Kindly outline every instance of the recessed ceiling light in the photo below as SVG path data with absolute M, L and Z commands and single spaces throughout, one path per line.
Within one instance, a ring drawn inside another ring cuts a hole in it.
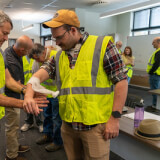
M 33 3 L 25 2 L 24 3 L 24 4 L 29 5 L 31 5 Z

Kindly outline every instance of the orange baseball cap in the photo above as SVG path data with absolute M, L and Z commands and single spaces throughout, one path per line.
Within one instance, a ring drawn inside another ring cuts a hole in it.
M 61 9 L 62 10 L 58 10 L 55 14 L 52 20 L 48 21 L 43 23 L 43 27 L 46 28 L 56 28 L 61 26 L 65 24 L 66 24 L 77 27 L 79 28 L 80 26 L 80 22 L 75 12 L 71 10 Z

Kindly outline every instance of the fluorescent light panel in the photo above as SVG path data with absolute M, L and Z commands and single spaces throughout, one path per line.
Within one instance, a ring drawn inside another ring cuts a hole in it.
M 22 28 L 22 31 L 26 31 L 31 29 L 35 26 L 32 24 L 28 26 Z

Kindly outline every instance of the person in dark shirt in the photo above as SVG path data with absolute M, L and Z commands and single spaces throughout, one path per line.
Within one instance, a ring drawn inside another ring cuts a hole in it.
M 1 120 L 5 115 L 5 107 L 8 108 L 8 107 L 12 108 L 14 112 L 13 106 L 14 107 L 19 108 L 23 108 L 23 100 L 18 99 L 10 97 L 5 96 L 4 93 L 5 86 L 18 93 L 25 92 L 22 85 L 18 83 L 12 77 L 8 69 L 6 68 L 5 70 L 5 67 L 3 55 L 1 49 L 0 52 L 0 129 L 1 127 Z M 8 40 L 8 36 L 13 28 L 13 25 L 11 20 L 7 14 L 6 14 L 2 11 L 0 11 L 0 46 L 1 48 L 4 43 L 4 42 Z M 41 104 L 37 105 L 34 109 L 33 107 L 31 112 L 28 113 L 33 113 L 37 114 L 39 113 L 41 109 L 38 108 L 38 106 L 40 107 L 47 106 L 46 104 L 44 105 L 43 103 L 47 103 L 47 101 L 43 98 L 38 98 L 36 102 Z M 6 160 L 12 159 L 17 160 L 23 160 L 25 159 L 19 156 L 18 156 L 14 158 L 9 158 L 7 155 Z M 14 134 L 10 136 L 15 136 L 15 133 L 17 136 L 17 127 L 14 128 L 16 129 L 10 130 L 11 135 L 12 133 Z M 23 152 L 24 147 L 20 146 L 22 147 L 19 147 L 19 151 Z M 12 141 L 7 141 L 12 145 L 12 142 L 13 142 L 13 145 L 14 145 L 14 142 L 11 140 Z M 15 150 L 17 150 L 17 146 L 16 146 L 11 146 L 14 148 L 15 147 Z M 13 123 L 15 123 L 16 119 L 14 120 L 13 118 Z M 15 73 L 16 74 L 20 73 L 19 72 L 19 71 Z M 11 67 L 9 63 L 8 67 Z M 10 121 L 12 124 L 12 119 Z M 0 131 L 1 133 L 1 128 Z
M 21 85 L 23 86 L 24 82 L 24 78 L 23 67 L 22 57 L 28 54 L 32 48 L 33 44 L 32 40 L 28 37 L 26 36 L 22 36 L 18 38 L 16 42 L 12 47 L 8 47 L 4 52 L 5 53 L 4 56 L 6 67 L 6 72 L 9 72 L 15 81 L 16 81 Z M 19 145 L 18 140 L 18 135 L 20 115 L 20 109 L 16 108 L 6 108 L 6 121 L 5 125 L 6 129 L 6 160 L 14 159 L 18 157 L 18 152 L 24 152 L 29 150 L 29 148 L 30 147 L 26 146 Z M 21 94 L 13 91 L 6 87 L 5 90 L 5 94 L 9 97 L 13 97 L 19 99 L 21 99 Z
M 147 72 L 149 75 L 149 81 L 150 87 L 153 91 L 153 89 L 158 89 L 160 86 L 160 37 L 156 37 L 156 39 L 155 37 L 152 43 L 154 49 L 155 47 L 156 51 L 154 52 L 153 52 L 149 60 L 147 67 Z M 152 95 L 152 106 L 148 106 L 146 109 L 146 111 L 156 112 L 158 111 L 156 107 L 157 101 L 157 95 Z
M 21 92 L 25 93 L 23 86 L 16 82 L 11 76 L 7 68 L 5 71 L 4 57 L 3 59 L 3 56 L 4 54 L 2 50 L 0 50 L 0 119 L 4 117 L 5 113 L 5 108 L 3 107 L 10 107 L 23 108 L 23 100 L 13 98 L 5 96 L 4 93 L 4 91 L 5 85 L 12 90 L 16 92 L 21 93 Z M 0 46 L 1 48 L 4 43 L 4 42 L 8 40 L 8 36 L 13 28 L 13 25 L 11 20 L 7 14 L 2 11 L 0 11 Z M 47 106 L 46 105 L 43 104 L 48 102 L 44 99 L 38 98 L 39 99 L 35 99 L 39 107 Z M 36 108 L 33 108 L 32 112 L 28 112 L 30 113 L 33 113 L 37 115 L 41 109 L 40 110 L 37 106 Z
M 3 52 L 0 48 L 0 105 L 4 107 L 0 107 L 0 120 L 5 114 L 4 106 L 5 107 L 7 107 L 12 104 L 12 106 L 14 106 L 20 108 L 20 107 L 22 108 L 23 101 L 18 100 L 4 96 L 4 89 L 5 83 L 8 87 L 12 88 L 10 87 L 14 86 L 14 91 L 19 92 L 21 92 L 21 89 L 24 88 L 14 81 L 14 80 L 10 75 L 9 73 L 5 74 L 5 66 L 3 56 Z M 4 42 L 8 40 L 8 35 L 9 35 L 11 30 L 13 29 L 13 25 L 11 20 L 7 14 L 2 11 L 0 11 L 0 46 L 1 48 L 4 43 Z

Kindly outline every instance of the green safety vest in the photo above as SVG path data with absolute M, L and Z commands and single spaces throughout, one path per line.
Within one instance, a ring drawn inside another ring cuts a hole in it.
M 43 86 L 47 89 L 54 91 L 57 91 L 57 88 L 55 82 L 56 84 L 55 80 L 51 79 L 49 79 L 40 84 Z M 50 52 L 50 59 L 52 56 L 56 57 L 56 55 L 57 51 L 53 50 Z M 52 95 L 47 95 L 48 98 L 52 98 Z M 39 63 L 41 67 L 41 65 L 43 64 Z
M 23 56 L 22 61 L 23 59 L 23 65 L 24 79 L 24 85 L 26 85 L 28 81 L 32 76 L 32 67 L 34 62 L 33 58 L 32 60 L 31 58 L 29 63 L 26 57 L 27 56 Z
M 56 71 L 57 87 L 60 92 L 59 101 L 59 112 L 62 119 L 67 122 L 79 122 L 88 125 L 103 123 L 107 122 L 110 117 L 112 111 L 113 103 L 113 99 L 114 95 L 112 82 L 108 78 L 104 69 L 103 65 L 103 61 L 106 50 L 107 45 L 109 40 L 113 41 L 113 38 L 108 36 L 104 37 L 92 36 L 90 35 L 82 46 L 77 59 L 74 70 L 70 68 L 69 61 L 67 54 L 63 51 L 64 52 L 58 52 L 56 56 Z
M 121 55 L 122 55 L 122 51 L 120 49 L 118 50 Z
M 5 66 L 2 54 L 1 53 L 0 51 L 0 94 L 3 94 L 4 96 L 5 82 Z M 3 116 L 4 118 L 5 112 L 5 108 L 0 106 L 0 120 Z
M 147 69 L 146 70 L 148 74 L 152 68 L 154 63 L 155 63 L 155 55 L 159 50 L 160 52 L 160 48 L 159 48 L 154 52 L 153 53 L 150 58 L 147 66 Z M 156 71 L 153 73 L 157 73 L 155 74 L 160 75 L 160 67 L 158 67 Z
M 124 67 L 128 70 L 127 75 L 127 76 L 131 78 L 133 74 L 133 69 L 132 65 L 127 65 Z

